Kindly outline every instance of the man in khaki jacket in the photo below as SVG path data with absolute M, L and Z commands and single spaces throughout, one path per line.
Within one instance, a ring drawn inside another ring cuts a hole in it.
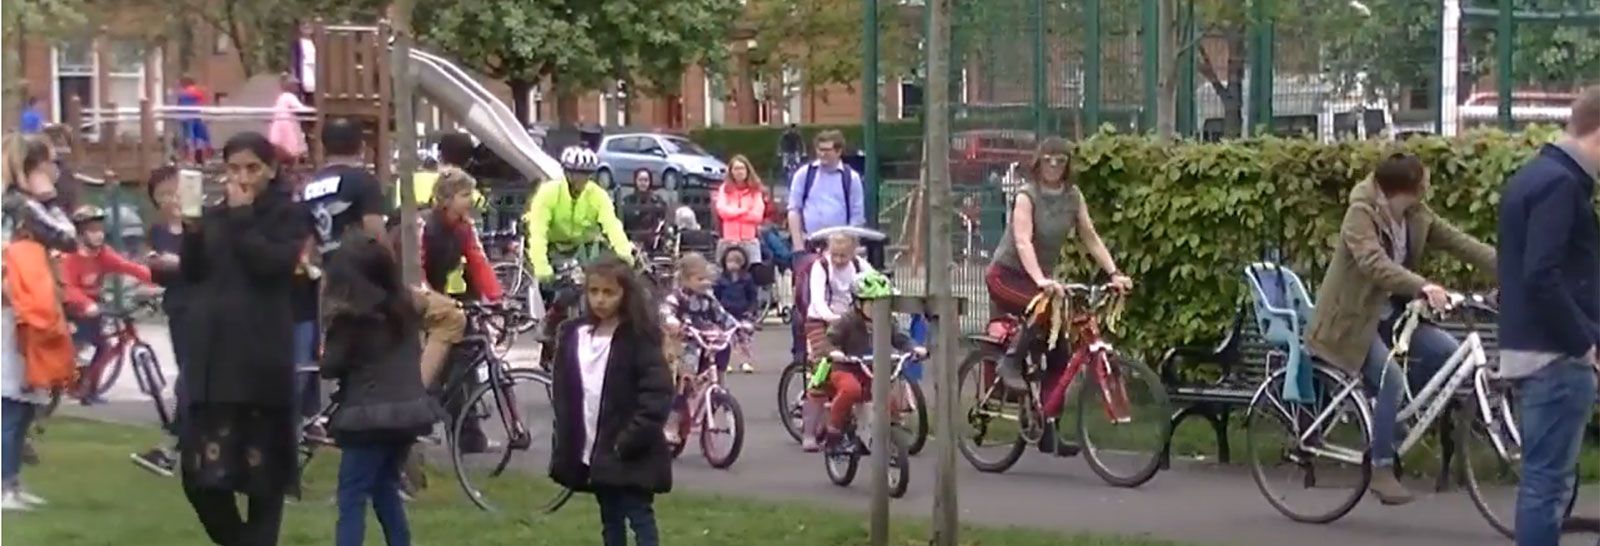
M 1307 348 L 1322 359 L 1353 374 L 1361 373 L 1368 388 L 1379 391 L 1374 413 L 1371 455 L 1375 469 L 1391 468 L 1395 455 L 1395 430 L 1404 376 L 1397 363 L 1387 362 L 1393 323 L 1401 307 L 1412 298 L 1426 298 L 1436 309 L 1449 303 L 1446 289 L 1413 271 L 1429 245 L 1436 245 L 1476 267 L 1483 274 L 1493 278 L 1496 258 L 1494 249 L 1440 219 L 1422 202 L 1428 188 L 1427 170 L 1416 156 L 1395 153 L 1381 161 L 1371 178 L 1352 189 L 1333 259 L 1317 292 L 1317 308 L 1306 335 Z M 1435 326 L 1419 326 L 1412 340 L 1413 372 L 1430 377 L 1456 349 L 1459 342 Z M 1391 470 L 1374 471 L 1370 488 L 1384 504 L 1405 504 L 1413 499 Z

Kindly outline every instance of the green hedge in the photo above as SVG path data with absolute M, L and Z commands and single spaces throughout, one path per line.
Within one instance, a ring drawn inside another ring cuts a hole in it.
M 1213 339 L 1220 335 L 1243 300 L 1242 266 L 1261 257 L 1268 246 L 1280 247 L 1287 263 L 1315 290 L 1331 253 L 1350 188 L 1366 177 L 1378 159 L 1398 148 L 1418 154 L 1431 168 L 1432 189 L 1427 202 L 1443 217 L 1471 234 L 1493 243 L 1499 189 L 1505 179 L 1556 134 L 1547 128 L 1522 133 L 1474 132 L 1452 139 L 1421 137 L 1398 143 L 1363 141 L 1328 144 L 1298 139 L 1267 138 L 1221 143 L 1162 143 L 1147 137 L 1101 133 L 1079 144 L 1074 153 L 1079 182 L 1102 234 L 1121 268 L 1135 278 L 1139 286 L 1127 309 L 1122 336 L 1131 349 L 1148 356 L 1174 344 Z M 1436 253 L 1426 260 L 1423 273 L 1455 289 L 1486 288 L 1493 283 L 1452 258 Z M 1086 279 L 1093 271 L 1090 260 L 1076 250 L 1069 250 L 1068 277 Z

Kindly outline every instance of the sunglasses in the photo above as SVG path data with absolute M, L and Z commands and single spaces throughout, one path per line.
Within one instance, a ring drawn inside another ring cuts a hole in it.
M 1049 154 L 1041 157 L 1041 162 L 1053 165 L 1064 165 L 1069 163 L 1070 159 L 1068 156 L 1061 154 Z

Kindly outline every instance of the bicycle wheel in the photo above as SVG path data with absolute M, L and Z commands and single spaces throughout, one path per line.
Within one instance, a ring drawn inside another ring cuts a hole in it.
M 794 362 L 785 367 L 780 376 L 777 391 L 777 399 L 778 417 L 785 429 L 795 442 L 801 442 L 803 432 L 802 409 L 805 400 L 807 383 L 809 379 L 809 367 L 802 363 Z
M 842 487 L 847 487 L 853 482 L 858 470 L 860 455 L 859 449 L 844 449 L 824 450 L 825 470 L 831 482 Z M 856 439 L 852 442 L 845 443 L 858 443 L 860 439 Z
M 1088 365 L 1101 367 L 1099 371 L 1086 368 L 1075 385 L 1077 432 L 1090 468 L 1107 483 L 1121 487 L 1138 487 L 1152 478 L 1159 471 L 1163 452 L 1171 427 L 1170 410 L 1165 389 L 1156 373 L 1143 363 L 1110 353 L 1105 359 L 1091 359 Z
M 519 452 L 525 452 L 515 462 L 521 469 L 539 471 L 548 464 L 548 428 L 553 421 L 553 411 L 550 405 L 548 376 L 533 370 L 516 369 L 506 371 L 497 383 L 484 383 L 473 388 L 465 399 L 465 405 L 454 418 L 450 431 L 450 452 L 457 479 L 465 495 L 483 511 L 498 511 L 491 498 L 496 496 L 513 497 L 524 493 L 513 484 L 494 480 L 505 472 Z
M 918 454 L 925 448 L 929 434 L 930 427 L 926 401 L 924 394 L 918 383 L 903 380 L 899 382 L 904 388 L 903 399 L 901 403 L 900 414 L 896 421 L 899 427 L 904 431 L 909 443 L 906 447 L 908 454 L 914 456 Z
M 130 352 L 109 356 L 98 378 L 98 383 L 93 386 L 93 393 L 98 397 L 103 397 L 111 388 L 119 377 L 126 362 L 129 358 Z M 113 350 L 115 346 L 107 347 L 107 351 Z
M 960 432 L 959 451 L 979 471 L 999 473 L 1009 469 L 1021 458 L 1026 446 L 1022 420 L 1031 401 L 1025 394 L 1012 392 L 1001 385 L 996 369 L 1001 352 L 996 348 L 981 345 L 970 352 L 960 367 L 959 397 L 966 416 L 966 428 Z
M 1488 391 L 1491 415 L 1484 415 L 1474 396 L 1456 407 L 1457 420 L 1454 432 L 1461 462 L 1463 483 L 1476 508 L 1493 528 L 1507 538 L 1514 538 L 1517 486 L 1520 482 L 1521 452 L 1520 437 L 1510 398 L 1499 391 Z
M 701 427 L 700 440 L 703 454 L 712 468 L 724 469 L 729 468 L 740 456 L 745 437 L 744 417 L 738 402 L 731 392 L 720 387 L 715 387 L 710 394 L 710 408 Z
M 1301 403 L 1283 400 L 1286 370 L 1276 370 L 1258 389 L 1245 415 L 1245 436 L 1252 478 L 1267 501 L 1282 514 L 1296 521 L 1308 523 L 1327 523 L 1339 519 L 1356 506 L 1364 495 L 1371 478 L 1372 467 L 1367 455 L 1370 438 L 1370 412 L 1359 385 L 1345 379 L 1343 373 L 1321 364 L 1312 369 L 1312 387 Z
M 164 394 L 166 382 L 153 349 L 141 341 L 130 349 L 129 355 L 132 362 L 134 376 L 141 391 L 152 399 L 160 422 L 164 428 L 170 428 L 174 411 L 168 408 L 164 400 Z
M 910 477 L 910 466 L 908 446 L 904 445 L 898 438 L 892 436 L 889 445 L 891 450 L 888 465 L 888 475 L 889 497 L 897 499 L 902 498 L 908 490 Z

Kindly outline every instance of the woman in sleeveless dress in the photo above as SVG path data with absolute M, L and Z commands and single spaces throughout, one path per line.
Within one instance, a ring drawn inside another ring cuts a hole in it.
M 1053 276 L 1069 243 L 1076 238 L 1119 290 L 1132 289 L 1132 279 L 1121 273 L 1098 233 L 1071 171 L 1069 145 L 1061 137 L 1050 137 L 1041 142 L 1027 169 L 1027 182 L 1016 195 L 1008 224 L 985 276 L 994 315 L 1021 315 L 1030 301 L 1041 292 L 1060 293 L 1064 288 Z M 1007 386 L 1016 389 L 1026 389 L 1020 366 L 1036 338 L 1037 326 L 1024 324 L 1001 360 L 1000 375 Z M 1047 434 L 1040 446 L 1047 451 L 1056 451 L 1054 439 Z M 1049 372 L 1057 373 L 1064 359 L 1052 358 Z

